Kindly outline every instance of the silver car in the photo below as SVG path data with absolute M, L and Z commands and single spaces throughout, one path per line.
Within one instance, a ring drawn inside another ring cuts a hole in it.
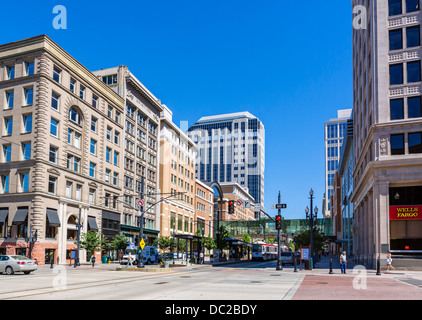
M 288 251 L 286 252 L 281 252 L 280 260 L 281 260 L 282 265 L 289 264 L 293 265 L 294 263 L 294 259 L 295 257 L 293 252 Z
M 14 255 L 0 255 L 0 273 L 4 272 L 9 275 L 11 275 L 15 272 L 22 272 L 27 274 L 38 269 L 38 265 L 36 260 L 30 259 L 24 256 Z

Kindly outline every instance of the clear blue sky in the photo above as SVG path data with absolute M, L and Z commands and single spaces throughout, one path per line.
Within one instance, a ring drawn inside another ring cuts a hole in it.
M 281 212 L 286 219 L 304 218 L 304 208 L 309 204 L 308 193 L 311 187 L 315 190 L 315 204 L 321 209 L 324 190 L 324 122 L 337 116 L 335 111 L 352 107 L 352 3 L 346 0 L 304 1 L 269 0 L 263 1 L 240 0 L 212 1 L 207 0 L 101 1 L 44 1 L 23 0 L 18 2 L 3 1 L 0 23 L 0 43 L 2 44 L 42 34 L 46 34 L 89 69 L 94 70 L 126 64 L 146 86 L 173 111 L 175 124 L 185 120 L 192 124 L 202 116 L 233 112 L 248 111 L 262 120 L 266 130 L 265 201 L 268 213 L 273 216 L 277 211 L 269 209 L 272 203 L 276 203 L 279 189 L 287 209 Z M 52 23 L 54 18 L 53 7 L 59 4 L 67 8 L 67 30 L 54 30 Z

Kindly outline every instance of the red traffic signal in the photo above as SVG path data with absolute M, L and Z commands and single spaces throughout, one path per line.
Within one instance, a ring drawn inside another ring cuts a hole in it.
M 228 213 L 230 214 L 234 214 L 234 203 L 233 201 L 229 201 L 228 204 Z
M 281 230 L 281 217 L 282 216 L 278 215 L 274 218 L 276 218 L 276 230 Z

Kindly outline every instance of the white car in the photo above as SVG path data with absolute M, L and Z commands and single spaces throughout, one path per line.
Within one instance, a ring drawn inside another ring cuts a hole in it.
M 4 272 L 8 275 L 12 275 L 16 272 L 22 272 L 27 274 L 38 269 L 38 265 L 36 260 L 30 259 L 24 256 L 14 255 L 0 255 L 0 273 L 4 273 Z

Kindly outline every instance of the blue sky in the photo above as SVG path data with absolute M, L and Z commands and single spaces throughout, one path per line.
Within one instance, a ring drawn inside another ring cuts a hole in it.
M 207 0 L 101 1 L 43 1 L 24 0 L 17 2 L 8 1 L 2 4 L 2 18 L 0 22 L 0 44 L 7 43 L 45 33 L 91 71 L 125 64 L 174 114 L 173 122 L 187 121 L 192 124 L 203 116 L 247 110 L 262 120 L 266 130 L 266 154 L 265 199 L 267 213 L 273 216 L 277 212 L 269 207 L 277 202 L 278 190 L 287 207 L 281 214 L 287 219 L 304 218 L 304 208 L 309 204 L 308 193 L 311 187 L 315 192 L 315 204 L 321 209 L 324 190 L 324 122 L 336 116 L 336 110 L 352 108 L 352 8 L 349 0 L 303 1 L 267 0 L 263 2 L 244 0 L 211 1 Z M 53 8 L 57 5 L 64 5 L 67 10 L 67 30 L 53 29 Z

